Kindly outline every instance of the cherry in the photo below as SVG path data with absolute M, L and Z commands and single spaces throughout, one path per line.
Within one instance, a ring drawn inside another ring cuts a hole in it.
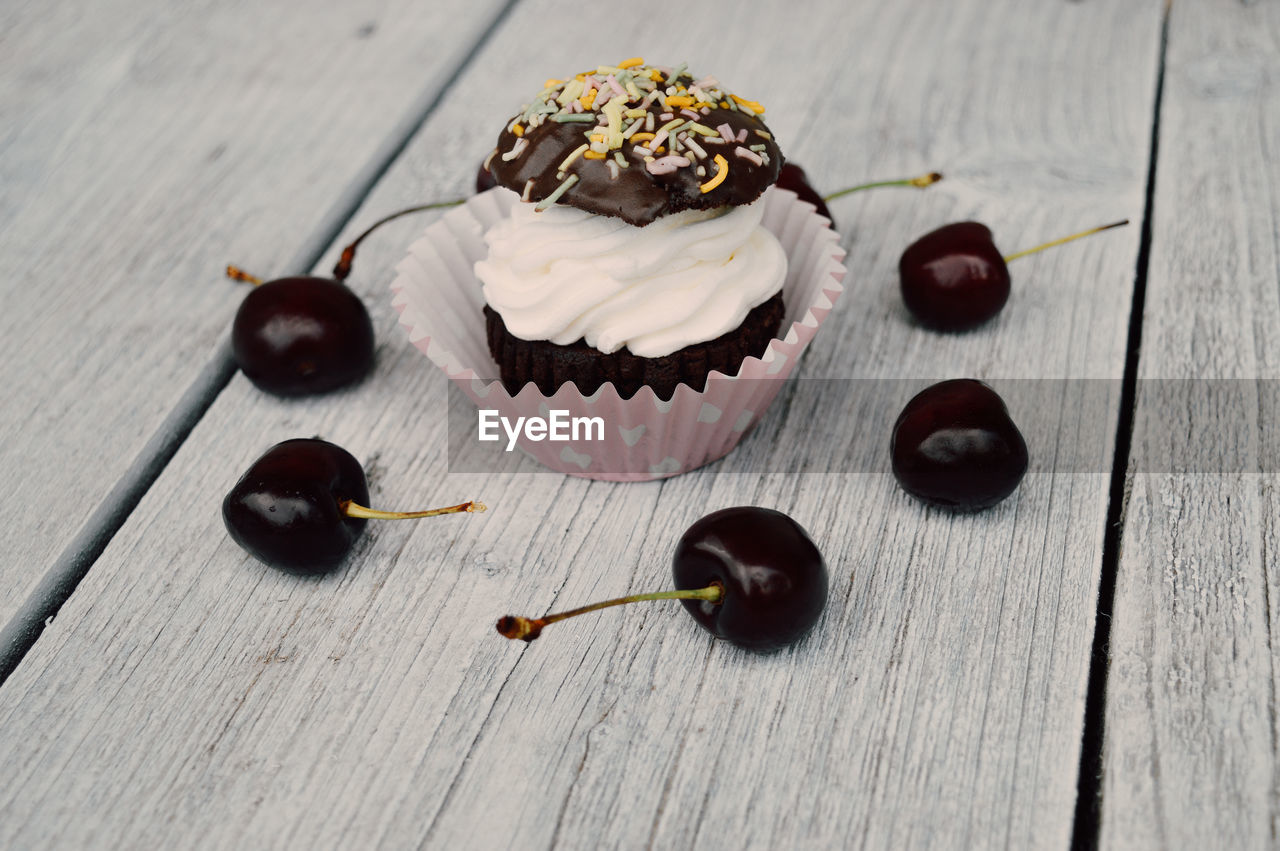
M 831 220 L 834 226 L 834 220 L 823 198 L 811 185 L 804 170 L 797 164 L 787 161 L 782 165 L 777 178 L 776 185 L 794 192 L 802 200 L 814 205 L 817 213 Z
M 697 622 L 711 633 L 736 645 L 758 650 L 774 650 L 799 640 L 815 625 L 825 605 L 828 592 L 828 573 L 821 555 L 803 528 L 787 515 L 771 509 L 747 506 L 719 510 L 695 522 L 680 538 L 672 564 L 676 587 L 682 589 L 719 584 L 725 589 L 723 601 L 717 605 L 705 600 L 684 600 L 684 605 Z
M 369 373 L 374 361 L 374 331 L 368 312 L 358 296 L 337 280 L 315 277 L 286 277 L 257 285 L 241 303 L 232 325 L 232 350 L 235 361 L 247 377 L 262 390 L 282 396 L 293 396 L 322 393 L 354 383 Z
M 282 396 L 297 396 L 327 392 L 359 381 L 371 370 L 374 360 L 374 330 L 367 310 L 358 296 L 345 285 L 360 243 L 381 226 L 407 214 L 461 204 L 463 199 L 416 206 L 392 214 L 375 222 L 344 249 L 334 269 L 334 278 L 300 276 L 283 278 L 266 282 L 231 265 L 226 266 L 227 276 L 256 286 L 241 304 L 232 323 L 232 355 L 240 368 L 259 389 Z
M 511 639 L 535 640 L 547 624 L 603 608 L 644 600 L 680 599 L 697 623 L 717 637 L 744 648 L 760 651 L 775 650 L 798 641 L 812 629 L 824 608 L 828 593 L 828 573 L 821 555 L 803 528 L 787 515 L 771 509 L 747 506 L 720 510 L 698 520 L 680 537 L 673 560 L 673 575 L 677 590 L 633 595 L 535 619 L 507 615 L 497 622 L 498 632 Z
M 485 511 L 485 505 L 473 502 L 420 512 L 385 512 L 364 507 L 370 498 L 363 469 L 349 452 L 334 444 L 316 438 L 299 438 L 277 443 L 252 464 L 222 502 L 223 520 L 232 538 L 249 553 L 267 565 L 292 573 L 306 575 L 326 573 L 342 563 L 368 519 L 404 519 L 452 513 Z
M 1007 301 L 1010 293 L 1010 277 L 1006 263 L 1015 259 L 1098 232 L 1128 224 L 1124 220 L 1071 235 L 1004 257 L 995 246 L 991 231 L 985 225 L 971 221 L 949 224 L 928 233 L 909 246 L 902 254 L 899 265 L 901 292 L 907 307 L 923 325 L 939 330 L 962 331 L 976 327 L 998 314 Z
M 930 504 L 960 509 L 982 509 L 999 503 L 1016 489 L 1028 468 L 1028 450 L 1023 436 L 1013 422 L 1002 398 L 986 384 L 972 379 L 956 379 L 935 384 L 918 393 L 904 408 L 893 428 L 890 450 L 894 475 L 905 491 Z
M 482 193 L 498 185 L 497 181 L 483 162 L 478 170 L 475 183 L 475 188 L 476 194 Z

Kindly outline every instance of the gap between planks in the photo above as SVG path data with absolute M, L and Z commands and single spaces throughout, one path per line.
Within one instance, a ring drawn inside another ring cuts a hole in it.
M 1160 43 L 1154 97 L 1145 200 L 1127 340 L 1104 534 L 1096 614 L 1083 722 L 1076 805 L 1072 829 L 1071 849 L 1097 848 L 1100 840 L 1103 807 L 1102 782 L 1107 687 L 1110 659 L 1110 634 L 1130 483 L 1128 475 L 1136 410 L 1136 393 L 1153 226 L 1154 201 L 1161 119 L 1171 14 L 1169 2 L 1162 11 Z
M 4 684 L 76 588 L 236 372 L 227 331 L 208 362 L 112 488 L 44 574 L 38 584 L 8 622 L 0 626 L 0 688 Z M 520 1 L 508 0 L 494 13 L 466 54 L 439 84 L 432 80 L 417 97 L 385 141 L 341 193 L 322 218 L 319 226 L 305 239 L 286 268 L 306 275 L 316 266 L 396 160 Z

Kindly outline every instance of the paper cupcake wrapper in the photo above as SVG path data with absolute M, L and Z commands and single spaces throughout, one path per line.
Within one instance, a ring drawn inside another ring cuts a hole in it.
M 498 370 L 488 351 L 481 285 L 472 266 L 488 253 L 482 236 L 488 227 L 507 216 L 518 197 L 505 189 L 490 190 L 453 209 L 431 224 L 396 268 L 393 303 L 411 342 L 447 374 L 481 409 L 493 409 L 513 423 L 517 417 L 549 417 L 552 411 L 565 411 L 566 418 L 599 417 L 604 423 L 603 439 L 568 442 L 519 438 L 519 448 L 548 468 L 570 475 L 612 481 L 643 481 L 675 476 L 726 456 L 761 417 L 843 291 L 844 252 L 828 222 L 792 192 L 774 187 L 765 194 L 763 224 L 778 238 L 788 257 L 788 272 L 783 288 L 785 334 L 772 340 L 761 357 L 747 357 L 735 377 L 712 371 L 702 392 L 681 384 L 669 401 L 660 401 L 649 387 L 624 400 L 611 383 L 586 397 L 568 383 L 548 398 L 529 383 L 513 398 L 496 378 Z

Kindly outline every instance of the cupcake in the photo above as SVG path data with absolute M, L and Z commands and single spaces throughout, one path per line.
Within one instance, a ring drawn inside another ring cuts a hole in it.
M 485 166 L 501 187 L 477 195 L 431 224 L 397 267 L 394 302 L 410 340 L 478 406 L 481 425 L 496 416 L 514 426 L 504 450 L 518 448 L 548 468 L 571 475 L 614 481 L 642 481 L 678 475 L 725 456 L 760 419 L 843 291 L 842 251 L 828 221 L 775 182 L 783 159 L 756 103 L 728 93 L 716 80 L 633 60 L 547 83 L 532 103 L 507 122 Z M 550 424 L 557 417 L 591 426 L 558 441 Z M 487 453 L 450 450 L 464 470 Z M 536 421 L 548 428 L 520 432 L 520 424 Z
M 569 381 L 584 395 L 611 383 L 625 400 L 648 386 L 660 400 L 670 400 L 679 384 L 702 390 L 710 373 L 735 374 L 746 358 L 762 355 L 780 327 L 785 310 L 781 295 L 788 260 L 778 240 L 762 224 L 762 195 L 776 181 L 783 157 L 762 119 L 762 106 L 726 91 L 716 79 L 632 60 L 548 82 L 534 100 L 507 122 L 485 164 L 498 185 L 517 193 L 522 201 L 485 235 L 489 255 L 474 266 L 482 286 L 488 346 L 507 391 L 514 394 L 530 382 L 548 397 Z

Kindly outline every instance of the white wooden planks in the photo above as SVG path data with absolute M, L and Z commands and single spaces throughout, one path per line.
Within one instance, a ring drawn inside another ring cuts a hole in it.
M 1121 560 L 1116 585 L 1105 733 L 1102 837 L 1106 848 L 1274 847 L 1280 827 L 1276 702 L 1277 618 L 1275 392 L 1280 363 L 1276 332 L 1280 311 L 1280 163 L 1280 10 L 1272 4 L 1177 4 L 1171 12 L 1133 453 Z M 1183 404 L 1163 379 L 1197 379 Z M 1181 446 L 1175 471 L 1165 454 L 1169 445 Z M 1212 390 L 1232 405 L 1213 404 Z
M 10 620 L 84 524 L 134 466 L 145 445 L 212 361 L 243 291 L 221 277 L 222 266 L 233 260 L 265 274 L 299 272 L 287 266 L 320 250 L 307 242 L 342 223 L 343 206 L 396 135 L 404 136 L 500 9 L 500 2 L 389 3 L 362 10 L 341 4 L 221 3 L 192 7 L 138 0 L 78 1 L 6 5 L 0 16 L 0 300 L 0 396 L 0 469 L 11 497 L 0 508 L 0 628 Z
M 384 288 L 416 225 L 390 228 L 362 254 L 354 281 L 370 298 L 381 339 L 379 370 L 363 387 L 325 399 L 280 403 L 234 379 L 0 696 L 0 767 L 11 780 L 0 793 L 0 843 L 359 845 L 636 847 L 947 846 L 1065 847 L 1069 838 L 1110 456 L 1103 445 L 1096 472 L 1028 478 L 1015 499 L 986 514 L 959 517 L 921 508 L 882 474 L 794 472 L 829 468 L 848 430 L 858 428 L 858 398 L 792 389 L 737 453 L 721 465 L 661 484 L 607 485 L 539 473 L 447 474 L 444 379 L 399 334 Z M 962 216 L 988 221 L 1007 249 L 1141 209 L 1160 14 L 1159 4 L 890 4 L 829 4 L 821 25 L 783 9 L 715 17 L 716 38 L 659 4 L 626 44 L 602 57 L 596 22 L 571 3 L 520 5 L 352 221 L 355 229 L 393 208 L 465 187 L 509 110 L 545 77 L 627 55 L 691 62 L 764 103 L 784 148 L 826 186 L 941 167 L 950 178 L 928 193 L 888 192 L 839 203 L 853 286 L 801 369 L 810 377 L 1119 377 L 1138 232 L 1118 232 L 1018 267 L 1018 295 L 994 326 L 964 337 L 940 337 L 909 325 L 894 295 L 897 253 L 922 231 Z M 530 613 L 664 584 L 675 536 L 698 515 L 740 502 L 780 507 L 809 527 L 833 567 L 832 605 L 814 637 L 782 655 L 755 657 L 707 639 L 674 605 L 615 611 L 553 628 L 534 646 L 507 644 L 491 632 L 493 619 L 508 611 Z M 248 560 L 223 534 L 216 505 L 244 466 L 273 440 L 316 432 L 345 445 L 371 467 L 376 502 L 409 507 L 483 498 L 490 514 L 371 528 L 342 576 L 311 583 L 280 576 Z M 1114 397 L 1086 413 L 1115 421 Z

